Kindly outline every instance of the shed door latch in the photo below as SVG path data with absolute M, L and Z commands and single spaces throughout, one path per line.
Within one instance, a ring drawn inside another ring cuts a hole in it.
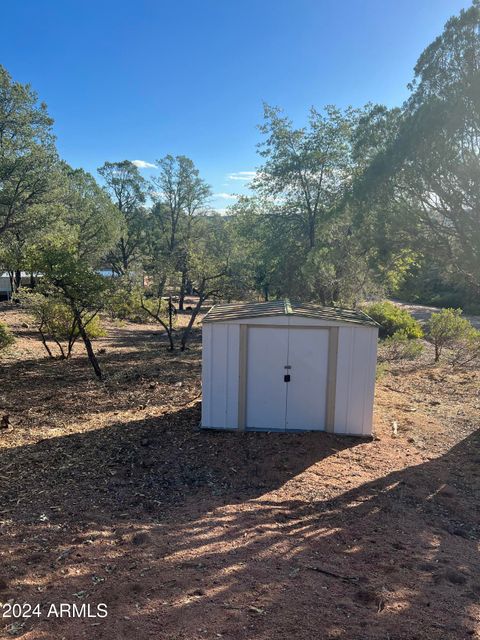
M 290 375 L 288 374 L 286 375 L 284 375 L 284 381 L 286 382 L 290 382 Z

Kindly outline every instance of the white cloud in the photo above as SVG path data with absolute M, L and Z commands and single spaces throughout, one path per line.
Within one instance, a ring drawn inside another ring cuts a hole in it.
M 222 215 L 226 215 L 226 214 L 228 211 L 228 209 L 226 208 L 213 208 L 213 211 L 218 214 Z
M 133 160 L 132 163 L 137 167 L 141 169 L 153 168 L 157 168 L 157 166 L 156 165 L 143 160 Z
M 256 172 L 254 171 L 240 171 L 238 172 L 234 172 L 228 175 L 228 179 L 231 180 L 249 181 L 255 178 Z
M 237 195 L 224 192 L 220 192 L 222 193 L 217 193 L 213 194 L 213 197 L 216 198 L 230 200 L 234 200 L 238 199 L 238 196 Z

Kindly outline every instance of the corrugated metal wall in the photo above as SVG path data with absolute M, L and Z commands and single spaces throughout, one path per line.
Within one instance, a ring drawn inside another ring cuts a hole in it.
M 317 326 L 322 327 L 339 326 L 334 422 L 335 433 L 366 436 L 371 435 L 377 347 L 377 329 L 369 327 L 292 317 L 280 317 L 278 318 L 262 318 L 225 323 L 205 323 L 203 327 L 203 374 L 202 426 L 211 428 L 238 429 L 240 364 L 240 324 L 256 325 Z M 327 362 L 320 362 L 319 366 L 327 367 Z M 264 329 L 268 340 L 268 328 Z

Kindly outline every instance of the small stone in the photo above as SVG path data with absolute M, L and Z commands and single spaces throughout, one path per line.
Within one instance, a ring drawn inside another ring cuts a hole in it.
M 448 498 L 452 498 L 456 497 L 457 493 L 456 489 L 453 487 L 449 485 L 445 485 L 438 491 L 439 495 Z
M 457 585 L 461 585 L 466 584 L 467 580 L 466 576 L 459 572 L 453 569 L 447 569 L 444 574 L 446 579 L 451 583 Z

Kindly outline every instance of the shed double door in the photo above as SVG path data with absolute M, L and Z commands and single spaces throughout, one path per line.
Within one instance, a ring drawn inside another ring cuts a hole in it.
M 273 327 L 249 326 L 247 339 L 246 428 L 286 430 L 298 429 L 325 430 L 328 362 L 328 330 L 296 327 Z

